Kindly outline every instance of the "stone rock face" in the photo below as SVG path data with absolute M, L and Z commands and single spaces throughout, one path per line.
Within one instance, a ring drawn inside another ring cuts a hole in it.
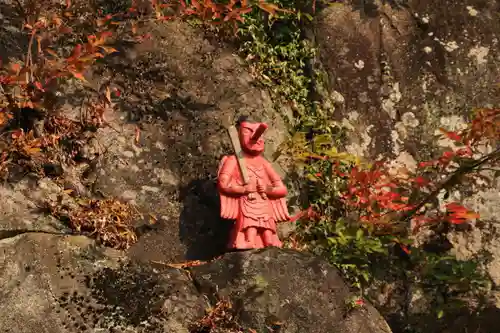
M 254 252 L 229 254 L 217 261 L 191 270 L 195 285 L 183 271 L 150 263 L 154 261 L 179 261 L 185 258 L 212 258 L 224 248 L 229 227 L 220 218 L 214 178 L 220 157 L 231 149 L 222 124 L 225 117 L 248 114 L 269 122 L 271 150 L 281 141 L 286 131 L 282 117 L 274 108 L 268 94 L 252 85 L 252 79 L 231 50 L 206 39 L 193 26 L 180 22 L 142 27 L 153 36 L 152 41 L 139 45 L 116 45 L 119 52 L 99 71 L 88 73 L 90 82 L 101 83 L 110 79 L 123 94 L 115 110 L 104 115 L 110 126 L 99 130 L 87 147 L 84 155 L 98 164 L 83 167 L 85 172 L 70 171 L 70 183 L 83 193 L 116 197 L 135 203 L 141 211 L 154 215 L 158 222 L 127 254 L 141 263 L 128 265 L 123 253 L 98 248 L 85 237 L 54 235 L 68 233 L 64 224 L 37 211 L 40 200 L 71 200 L 60 185 L 49 179 L 34 181 L 26 179 L 12 187 L 0 187 L 0 332 L 99 332 L 95 328 L 126 327 L 131 332 L 189 332 L 188 324 L 202 316 L 206 305 L 205 297 L 227 296 L 239 307 L 241 324 L 248 328 L 265 330 L 265 325 L 282 323 L 280 332 L 389 332 L 387 325 L 369 304 L 364 308 L 347 311 L 346 300 L 352 296 L 336 271 L 320 260 L 301 254 L 273 249 Z M 346 150 L 356 154 L 375 157 L 385 154 L 410 166 L 442 143 L 430 136 L 441 126 L 453 129 L 460 127 L 472 108 L 498 105 L 500 101 L 497 86 L 500 75 L 500 4 L 496 0 L 402 1 L 347 1 L 324 10 L 315 28 L 322 62 L 331 79 L 330 95 L 336 106 L 339 119 L 354 132 Z M 499 252 L 498 230 L 449 235 L 459 257 L 468 259 L 485 247 L 493 253 Z M 497 219 L 500 200 L 498 188 L 492 187 L 467 200 L 478 211 L 492 221 Z M 2 55 L 8 51 L 24 54 L 26 39 L 15 49 L 10 45 L 23 34 L 10 23 L 0 28 Z M 496 285 L 500 284 L 500 259 L 496 255 L 488 270 Z M 2 1 L 0 21 L 6 22 L 8 1 Z M 81 105 L 74 100 L 66 109 L 77 110 Z M 3 38 L 8 31 L 10 40 Z
M 415 168 L 418 161 L 427 160 L 434 154 L 451 146 L 449 140 L 438 137 L 440 127 L 453 131 L 463 129 L 474 108 L 500 107 L 499 81 L 500 72 L 500 2 L 493 0 L 459 0 L 437 1 L 428 0 L 388 1 L 381 0 L 361 1 L 353 0 L 331 6 L 323 11 L 315 25 L 315 37 L 319 50 L 321 62 L 329 77 L 329 95 L 334 104 L 337 118 L 351 133 L 345 149 L 350 153 L 371 158 L 384 157 L 411 170 Z M 471 230 L 452 231 L 448 237 L 458 258 L 467 260 L 484 251 L 492 253 L 492 260 L 486 267 L 496 287 L 500 282 L 500 270 L 498 217 L 500 212 L 500 183 L 497 179 L 488 184 L 470 183 L 467 191 L 453 191 L 448 200 L 460 201 L 480 214 L 484 227 L 475 224 Z M 397 287 L 384 285 L 384 290 L 393 290 L 388 297 L 379 296 L 378 308 L 389 307 L 394 314 L 405 301 Z M 490 312 L 498 314 L 500 296 L 494 287 L 491 295 L 497 307 Z M 414 304 L 408 304 L 410 312 L 415 305 L 419 313 L 429 313 L 432 309 L 428 306 L 422 309 Z M 470 326 L 467 331 L 475 331 L 477 327 Z M 460 327 L 448 323 L 450 328 Z M 428 326 L 424 331 L 432 332 Z M 438 200 L 443 203 L 441 195 Z
M 500 75 L 500 4 L 494 0 L 460 0 L 438 1 L 427 0 L 391 1 L 374 0 L 370 1 L 350 1 L 332 6 L 321 13 L 315 28 L 322 63 L 329 74 L 332 98 L 337 102 L 337 111 L 356 131 L 348 150 L 359 155 L 376 157 L 381 154 L 396 157 L 403 153 L 415 158 L 428 152 L 421 150 L 432 142 L 436 127 L 453 127 L 469 115 L 473 108 L 498 106 L 500 102 L 498 91 L 498 79 Z
M 357 332 L 391 332 L 385 322 L 371 305 L 347 311 L 346 303 L 352 296 L 336 270 L 321 260 L 308 255 L 276 249 L 228 254 L 214 262 L 193 268 L 189 272 L 162 264 L 130 261 L 122 252 L 101 248 L 84 236 L 63 236 L 38 233 L 29 233 L 0 240 L 0 332 L 32 333 L 119 332 L 143 332 L 188 333 L 195 322 L 202 318 L 210 300 L 214 302 L 218 297 L 227 296 L 234 308 L 242 307 L 236 318 L 241 326 L 266 333 L 265 325 L 282 323 L 280 332 L 340 333 Z
M 70 231 L 61 222 L 54 218 L 40 214 L 39 209 L 41 201 L 59 195 L 62 190 L 50 181 L 43 181 L 39 182 L 26 179 L 12 187 L 6 187 L 0 186 L 0 238 L 13 236 L 19 233 L 26 232 L 40 231 L 51 233 L 62 233 Z
M 116 113 L 108 115 L 113 128 L 104 129 L 99 132 L 96 139 L 106 150 L 92 185 L 95 191 L 135 203 L 144 211 L 154 214 L 159 220 L 158 229 L 144 236 L 131 252 L 135 257 L 157 260 L 179 260 L 185 257 L 203 259 L 219 254 L 225 246 L 229 226 L 219 220 L 219 204 L 214 180 L 220 158 L 232 150 L 223 120 L 227 115 L 234 121 L 242 114 L 269 122 L 270 127 L 267 137 L 270 150 L 283 140 L 286 130 L 283 120 L 275 110 L 268 94 L 252 85 L 252 79 L 242 65 L 241 60 L 228 49 L 213 45 L 187 23 L 174 22 L 170 24 L 152 25 L 143 28 L 153 36 L 151 42 L 132 47 L 122 46 L 120 54 L 110 60 L 101 73 L 93 73 L 96 78 L 111 77 L 122 92 L 122 100 Z
M 88 79 L 96 88 L 108 80 L 122 93 L 113 110 L 109 110 L 104 114 L 109 127 L 101 128 L 83 147 L 79 153 L 87 160 L 80 165 L 65 168 L 63 177 L 67 184 L 56 184 L 51 180 L 27 181 L 22 185 L 0 187 L 0 194 L 6 201 L 0 200 L 0 230 L 41 230 L 51 232 L 60 232 L 66 230 L 62 224 L 37 212 L 36 207 L 43 198 L 55 201 L 59 195 L 67 197 L 62 191 L 71 188 L 82 197 L 107 197 L 116 198 L 136 204 L 140 211 L 156 219 L 155 228 L 149 228 L 129 253 L 135 258 L 147 260 L 180 261 L 186 259 L 206 259 L 218 255 L 225 249 L 230 225 L 219 219 L 219 204 L 215 181 L 218 164 L 222 156 L 232 150 L 223 122 L 227 115 L 233 122 L 241 115 L 247 115 L 268 122 L 270 127 L 266 135 L 270 152 L 282 141 L 286 133 L 283 118 L 275 109 L 267 92 L 254 86 L 251 78 L 240 59 L 227 47 L 213 44 L 196 29 L 184 22 L 145 25 L 139 33 L 151 33 L 152 40 L 141 44 L 125 43 L 114 46 L 120 51 L 92 73 L 84 73 Z M 64 115 L 78 120 L 82 100 L 71 84 L 62 95 L 67 101 L 61 103 Z M 43 182 L 49 188 L 39 188 Z
M 97 332 L 101 330 L 112 333 L 113 327 L 131 332 L 187 332 L 188 324 L 203 314 L 205 303 L 185 273 L 173 268 L 143 264 L 139 266 L 123 261 L 123 253 L 97 247 L 91 240 L 82 236 L 60 236 L 37 233 L 30 233 L 2 240 L 0 244 L 0 280 L 2 284 L 0 295 L 0 332 L 36 333 L 41 332 Z
M 266 327 L 275 326 L 281 332 L 293 333 L 306 332 L 316 333 L 323 332 L 391 332 L 384 320 L 370 304 L 358 309 L 349 310 L 348 302 L 352 295 L 336 269 L 334 269 L 324 261 L 312 256 L 289 250 L 272 248 L 258 251 L 226 254 L 223 259 L 206 265 L 195 267 L 191 270 L 195 280 L 203 292 L 214 293 L 220 298 L 230 298 L 240 311 L 241 324 L 258 332 L 266 332 Z

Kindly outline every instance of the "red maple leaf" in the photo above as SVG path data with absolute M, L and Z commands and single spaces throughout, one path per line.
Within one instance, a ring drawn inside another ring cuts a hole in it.
M 447 137 L 452 140 L 455 141 L 459 142 L 462 141 L 462 137 L 457 133 L 456 132 L 448 131 L 442 128 L 438 129 Z
M 477 213 L 469 210 L 461 205 L 457 203 L 450 203 L 446 205 L 447 212 L 448 214 L 446 219 L 451 223 L 456 224 L 462 224 L 473 219 L 477 219 L 481 216 Z

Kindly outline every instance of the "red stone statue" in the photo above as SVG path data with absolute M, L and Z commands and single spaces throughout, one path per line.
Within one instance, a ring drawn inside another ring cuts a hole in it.
M 218 174 L 218 185 L 221 201 L 221 218 L 236 220 L 232 230 L 228 246 L 231 249 L 252 249 L 273 246 L 281 247 L 282 244 L 277 234 L 277 222 L 286 221 L 290 219 L 286 202 L 287 189 L 281 179 L 272 166 L 262 155 L 264 148 L 264 141 L 263 134 L 267 127 L 266 123 L 255 123 L 246 120 L 239 122 L 238 131 L 233 125 L 229 129 L 236 155 L 224 156 L 220 162 Z

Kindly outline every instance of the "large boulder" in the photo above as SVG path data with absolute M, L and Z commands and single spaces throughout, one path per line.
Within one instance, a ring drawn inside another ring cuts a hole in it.
M 130 332 L 186 332 L 190 323 L 204 314 L 205 302 L 184 272 L 162 265 L 136 265 L 123 260 L 123 253 L 99 247 L 91 240 L 83 236 L 61 236 L 38 233 L 29 233 L 0 241 L 0 280 L 2 287 L 0 294 L 0 331 L 25 333 L 94 332 L 100 331 L 113 332 L 113 328 Z
M 312 256 L 291 251 L 272 249 L 228 254 L 214 262 L 186 270 L 159 263 L 129 260 L 123 252 L 100 247 L 84 236 L 64 236 L 39 233 L 28 233 L 0 240 L 0 332 L 32 333 L 95 332 L 135 332 L 182 333 L 193 332 L 204 317 L 206 308 L 215 308 L 217 301 L 225 297 L 232 306 L 225 311 L 239 327 L 266 332 L 265 323 L 282 326 L 280 332 L 344 333 L 353 332 L 391 332 L 385 322 L 371 305 L 351 309 L 348 304 L 353 297 L 335 268 Z M 206 332 L 215 332 L 205 325 Z
M 315 333 L 326 332 L 371 332 L 392 332 L 385 321 L 371 305 L 366 303 L 358 308 L 351 305 L 356 300 L 338 272 L 323 260 L 310 255 L 290 250 L 283 250 L 275 248 L 247 252 L 226 254 L 222 260 L 217 260 L 210 264 L 195 267 L 191 269 L 195 281 L 202 292 L 216 295 L 218 299 L 231 299 L 240 315 L 240 322 L 244 327 L 253 329 L 258 332 L 269 332 L 269 326 L 280 332 L 294 333 L 305 332 Z

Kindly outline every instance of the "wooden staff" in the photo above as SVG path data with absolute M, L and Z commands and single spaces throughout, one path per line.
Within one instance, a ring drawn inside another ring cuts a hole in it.
M 235 126 L 231 124 L 229 116 L 223 118 L 223 122 L 228 132 L 233 148 L 235 154 L 237 158 L 238 163 L 244 185 L 246 185 L 249 183 L 249 179 L 247 170 L 239 138 L 238 131 Z

